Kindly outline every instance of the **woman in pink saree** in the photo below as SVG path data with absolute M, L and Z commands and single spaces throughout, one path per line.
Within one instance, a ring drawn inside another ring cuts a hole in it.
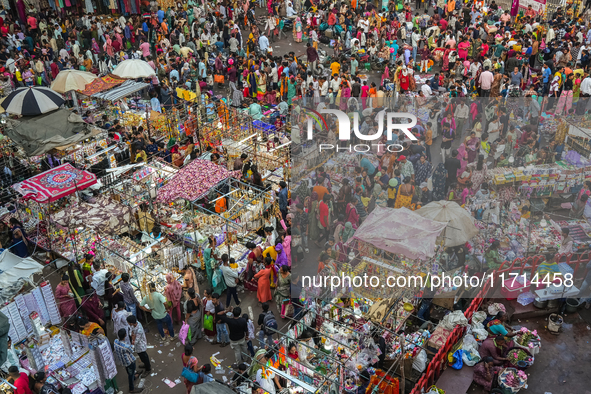
M 476 159 L 478 155 L 479 151 L 480 142 L 478 138 L 477 139 L 476 134 L 473 130 L 462 145 L 465 146 L 467 154 L 467 164 L 473 163 Z
M 389 73 L 389 68 L 387 64 L 384 71 L 384 72 L 381 79 L 381 87 L 383 84 L 385 79 L 389 79 L 390 78 Z
M 176 311 L 177 318 L 177 322 L 181 322 L 181 312 L 180 303 L 182 295 L 182 287 L 180 283 L 172 276 L 169 272 L 166 277 L 167 284 L 165 288 L 165 294 L 167 301 L 171 303 L 168 312 L 172 320 L 173 318 L 173 312 Z
M 124 44 L 123 43 L 122 36 L 117 32 L 116 31 L 115 36 L 116 41 L 118 41 L 121 47 L 121 48 L 125 48 Z
M 347 106 L 348 100 L 351 96 L 351 90 L 348 85 L 347 83 L 343 82 L 341 85 L 341 92 L 340 109 L 341 111 L 345 111 L 347 110 Z
M 100 52 L 100 48 L 95 38 L 92 38 L 92 51 L 94 55 L 99 55 L 101 51 Z M 96 59 L 96 56 L 95 57 Z
M 364 110 L 367 106 L 367 97 L 369 97 L 369 89 L 370 89 L 367 83 L 367 81 L 365 81 L 364 80 L 363 85 L 361 88 L 361 93 L 362 107 Z
M 461 165 L 460 169 L 457 170 L 457 177 L 460 177 L 465 170 L 467 166 L 468 162 L 468 155 L 466 147 L 464 143 L 462 143 L 458 148 L 458 155 L 457 157 L 460 161 Z
M 108 34 L 104 36 L 107 38 L 103 48 L 109 57 L 113 58 L 114 54 L 113 50 L 112 41 L 109 36 Z
M 55 297 L 58 304 L 59 311 L 63 318 L 66 318 L 72 315 L 76 312 L 76 303 L 69 285 L 69 276 L 66 274 L 64 274 L 61 281 L 56 288 L 55 293 Z
M 359 219 L 359 215 L 355 206 L 355 205 L 350 202 L 346 205 L 346 211 L 345 209 L 346 217 L 346 222 L 350 222 L 353 227 L 357 227 Z

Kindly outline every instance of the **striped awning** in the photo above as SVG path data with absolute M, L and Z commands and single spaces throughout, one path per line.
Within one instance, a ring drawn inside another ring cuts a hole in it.
M 107 91 L 96 93 L 90 97 L 111 101 L 115 101 L 132 94 L 145 88 L 149 86 L 149 84 L 141 82 L 136 82 L 132 80 L 128 80 L 122 84 Z

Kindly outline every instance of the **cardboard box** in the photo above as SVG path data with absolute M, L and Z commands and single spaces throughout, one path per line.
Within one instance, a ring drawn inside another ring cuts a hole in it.
M 458 290 L 457 290 L 449 292 L 437 294 L 435 298 L 433 298 L 433 304 L 451 310 L 453 310 L 454 301 L 456 296 L 458 292 Z

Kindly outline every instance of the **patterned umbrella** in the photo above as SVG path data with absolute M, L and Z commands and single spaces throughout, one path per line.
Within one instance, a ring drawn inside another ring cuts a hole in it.
M 60 94 L 46 87 L 23 87 L 17 89 L 8 95 L 1 105 L 8 113 L 26 116 L 33 116 L 40 115 L 58 109 L 65 101 Z

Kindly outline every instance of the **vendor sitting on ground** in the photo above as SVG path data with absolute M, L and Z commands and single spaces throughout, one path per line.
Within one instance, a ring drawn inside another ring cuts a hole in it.
M 548 253 L 545 255 L 545 259 L 536 269 L 536 274 L 538 275 L 538 279 L 543 283 L 549 283 L 554 281 L 555 277 L 562 275 L 560 270 L 558 266 L 558 254 Z M 546 287 L 542 284 L 538 285 L 538 288 Z
M 494 270 L 499 269 L 503 262 L 503 258 L 500 256 L 499 249 L 500 245 L 500 241 L 495 240 L 488 249 L 484 256 L 484 259 L 489 269 Z
M 86 318 L 80 318 L 78 322 L 79 328 L 80 326 L 81 334 L 88 336 L 100 334 L 105 335 L 105 333 L 102 327 L 98 324 L 93 322 L 89 322 Z
M 227 208 L 227 204 L 226 199 L 218 190 L 216 199 L 215 208 L 216 213 L 221 213 L 226 212 Z
M 474 367 L 473 372 L 473 381 L 482 386 L 488 393 L 492 388 L 492 384 L 494 380 L 497 375 L 503 368 L 499 366 L 494 366 L 494 357 L 485 357 L 480 360 Z
M 519 332 L 513 330 L 505 323 L 507 320 L 507 316 L 506 312 L 499 311 L 494 319 L 488 322 L 487 327 L 489 331 L 493 334 L 497 335 L 501 335 L 509 337 L 515 336 Z
M 508 360 L 505 356 L 507 350 L 513 346 L 513 342 L 508 342 L 506 338 L 502 335 L 498 335 L 495 337 L 490 337 L 485 340 L 482 344 L 479 349 L 479 354 L 482 360 L 488 357 L 493 358 L 493 364 L 496 366 L 501 366 Z

